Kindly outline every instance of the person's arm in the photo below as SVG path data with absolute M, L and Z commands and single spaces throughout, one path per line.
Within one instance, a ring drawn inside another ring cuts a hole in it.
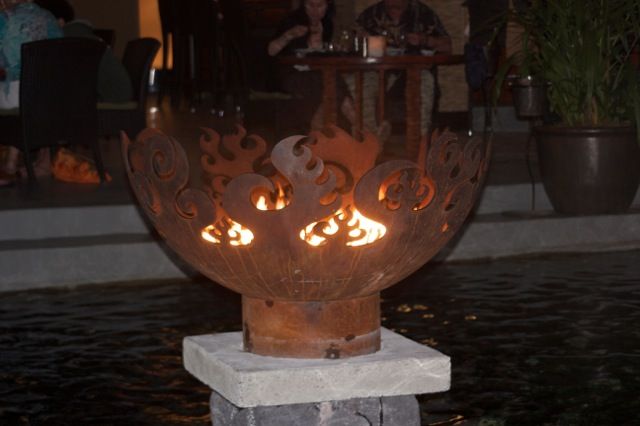
M 427 7 L 423 5 L 418 12 L 418 20 L 422 24 L 414 27 L 416 29 L 421 27 L 427 31 L 418 32 L 407 34 L 407 42 L 413 46 L 430 49 L 440 53 L 449 54 L 452 52 L 452 44 L 451 39 L 439 17 Z
M 452 42 L 450 36 L 435 36 L 425 35 L 425 46 L 430 49 L 436 51 L 440 53 L 449 54 L 452 52 Z
M 284 32 L 278 37 L 271 41 L 268 46 L 268 54 L 271 56 L 275 56 L 279 54 L 291 41 L 297 38 L 305 35 L 308 31 L 308 27 L 300 25 L 298 25 Z
M 423 33 L 411 33 L 407 34 L 407 40 L 408 44 L 418 47 L 424 47 L 445 54 L 450 54 L 452 50 L 452 45 L 451 38 L 447 35 L 433 35 L 428 32 Z

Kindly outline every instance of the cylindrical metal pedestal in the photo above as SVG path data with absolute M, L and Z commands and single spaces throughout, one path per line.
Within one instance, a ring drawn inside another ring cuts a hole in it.
M 380 300 L 379 293 L 364 297 L 331 301 L 280 301 L 259 299 L 242 296 L 244 346 L 246 351 L 260 355 L 296 358 L 342 358 L 373 353 L 380 349 Z

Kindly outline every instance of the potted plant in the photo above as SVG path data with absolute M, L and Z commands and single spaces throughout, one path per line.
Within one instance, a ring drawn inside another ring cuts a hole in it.
M 559 118 L 556 123 L 535 127 L 542 180 L 546 191 L 555 210 L 561 213 L 576 214 L 597 214 L 627 211 L 633 200 L 640 182 L 640 151 L 637 128 L 640 123 L 640 74 L 630 59 L 640 40 L 640 3 L 636 0 L 532 0 L 529 6 L 510 15 L 510 21 L 522 27 L 521 49 L 507 60 L 497 75 L 496 87 L 500 87 L 509 68 L 515 63 L 526 73 L 546 82 L 546 94 L 550 111 Z

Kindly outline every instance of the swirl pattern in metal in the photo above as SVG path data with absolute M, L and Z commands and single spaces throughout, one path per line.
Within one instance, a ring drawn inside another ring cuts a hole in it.
M 439 251 L 461 227 L 483 182 L 487 167 L 489 147 L 474 139 L 462 145 L 450 132 L 435 133 L 427 150 L 427 140 L 422 143 L 417 161 L 395 160 L 376 164 L 380 146 L 371 134 L 357 141 L 338 127 L 308 135 L 288 137 L 275 145 L 269 154 L 268 143 L 258 136 L 249 136 L 239 127 L 234 134 L 221 136 L 213 130 L 205 129 L 200 144 L 204 154 L 201 162 L 208 184 L 202 189 L 188 188 L 189 166 L 185 152 L 174 139 L 156 130 L 146 129 L 133 143 L 123 135 L 123 154 L 128 175 L 139 202 L 169 246 L 186 261 L 209 278 L 248 297 L 269 300 L 298 301 L 337 300 L 371 295 L 395 283 L 419 268 Z M 367 239 L 362 225 L 366 220 L 381 225 L 374 237 Z M 249 230 L 251 238 L 243 241 L 239 229 Z M 314 246 L 308 240 L 312 238 L 319 243 Z

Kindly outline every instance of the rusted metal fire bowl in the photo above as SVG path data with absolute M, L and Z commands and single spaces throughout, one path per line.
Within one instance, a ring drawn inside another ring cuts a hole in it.
M 424 140 L 417 161 L 397 160 L 376 164 L 380 144 L 371 134 L 358 141 L 339 128 L 334 127 L 307 136 L 295 136 L 279 141 L 268 154 L 266 141 L 239 128 L 234 134 L 222 136 L 206 128 L 200 142 L 203 154 L 201 163 L 207 178 L 203 189 L 188 188 L 189 166 L 184 150 L 173 138 L 148 128 L 132 143 L 123 135 L 123 151 L 127 172 L 138 200 L 163 238 L 183 259 L 212 280 L 243 295 L 244 349 L 257 354 L 301 358 L 339 358 L 376 352 L 380 346 L 379 292 L 415 271 L 437 253 L 462 225 L 483 182 L 488 149 L 478 140 L 461 145 L 452 133 L 434 134 L 429 148 Z

